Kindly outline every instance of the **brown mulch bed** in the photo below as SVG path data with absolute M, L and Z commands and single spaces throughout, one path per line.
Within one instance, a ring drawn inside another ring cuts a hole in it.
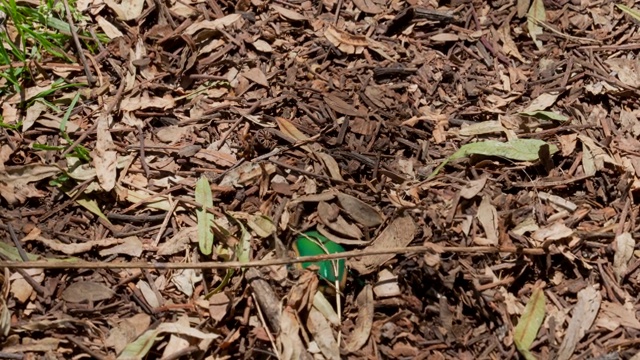
M 3 89 L 0 141 L 0 267 L 4 268 L 0 358 L 199 359 L 378 359 L 638 359 L 640 254 L 635 248 L 639 234 L 637 195 L 640 154 L 638 28 L 633 17 L 612 2 L 564 1 L 431 2 L 367 0 L 279 1 L 133 1 L 122 4 L 95 1 L 70 4 L 84 15 L 72 31 L 80 36 L 83 57 L 71 37 L 62 51 L 68 55 L 68 64 L 48 53 L 23 64 L 33 75 L 22 83 L 22 94 Z M 291 258 L 295 236 L 314 229 L 351 251 L 378 254 L 347 258 L 347 281 L 339 296 L 312 268 L 304 271 L 276 260 Z M 209 230 L 214 244 L 202 245 L 202 218 L 214 218 Z M 315 293 L 323 294 L 333 310 L 322 312 L 313 305 Z M 17 42 L 14 18 L 4 24 L 9 38 Z M 200 201 L 202 183 L 211 190 L 211 204 Z M 273 261 L 243 270 L 236 265 L 247 262 Z M 58 79 L 77 86 L 50 90 Z M 52 16 L 68 22 L 65 10 Z

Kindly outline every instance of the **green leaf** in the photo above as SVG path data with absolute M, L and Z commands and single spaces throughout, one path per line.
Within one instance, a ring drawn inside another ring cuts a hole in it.
M 150 350 L 157 338 L 160 333 L 159 329 L 154 329 L 150 330 L 147 330 L 134 341 L 128 344 L 123 350 L 117 358 L 117 360 L 142 360 Z
M 540 151 L 543 146 L 549 146 L 549 154 L 555 154 L 558 150 L 557 145 L 549 144 L 542 140 L 536 139 L 514 139 L 507 142 L 502 142 L 494 140 L 489 140 L 481 142 L 467 144 L 463 145 L 460 149 L 440 164 L 428 178 L 429 179 L 435 177 L 444 166 L 450 161 L 465 157 L 472 155 L 494 156 L 517 161 L 535 161 L 540 159 Z
M 199 204 L 203 206 L 203 208 L 196 210 L 198 226 L 198 240 L 200 251 L 205 255 L 209 255 L 212 253 L 214 238 L 214 234 L 211 228 L 214 220 L 213 214 L 209 213 L 205 208 L 213 208 L 213 203 L 211 189 L 208 181 L 206 177 L 202 177 L 196 182 L 195 201 Z
M 640 12 L 636 10 L 620 4 L 616 4 L 617 7 L 624 12 L 633 18 L 637 21 L 640 21 Z
M 250 261 L 251 241 L 252 237 L 250 233 L 249 233 L 244 225 L 241 221 L 237 221 L 241 229 L 241 233 L 240 240 L 237 246 L 236 252 L 237 252 L 238 261 L 242 262 L 246 262 Z
M 88 198 L 86 195 L 82 194 L 76 199 L 76 203 L 77 203 L 92 213 L 106 221 L 111 224 L 107 217 L 100 209 L 96 200 Z
M 521 112 L 520 115 L 528 116 L 536 118 L 543 119 L 559 121 L 564 122 L 570 120 L 567 116 L 549 111 L 544 111 L 538 110 L 540 111 Z
M 542 49 L 543 45 L 541 41 L 537 39 L 538 34 L 542 36 L 543 30 L 539 23 L 546 21 L 546 12 L 543 0 L 533 0 L 530 8 L 528 13 L 527 28 L 532 39 L 538 49 Z
M 541 288 L 535 288 L 514 331 L 514 342 L 516 347 L 527 360 L 535 360 L 536 358 L 531 354 L 529 350 L 537 335 L 545 316 L 545 301 L 546 303 L 544 292 Z

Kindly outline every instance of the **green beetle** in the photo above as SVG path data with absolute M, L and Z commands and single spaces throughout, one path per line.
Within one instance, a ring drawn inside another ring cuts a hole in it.
M 313 256 L 327 254 L 344 252 L 345 250 L 342 246 L 330 240 L 316 231 L 308 231 L 298 236 L 293 245 L 293 249 L 297 256 Z M 346 267 L 344 258 L 338 260 L 327 260 L 315 262 L 304 262 L 297 265 L 302 268 L 306 268 L 314 265 L 319 268 L 318 275 L 334 286 L 337 279 L 342 290 L 346 282 Z M 337 266 L 337 277 L 334 266 Z

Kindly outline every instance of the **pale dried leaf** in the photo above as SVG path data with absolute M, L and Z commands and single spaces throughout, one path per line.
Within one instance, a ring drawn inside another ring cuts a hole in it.
M 265 87 L 269 87 L 269 84 L 267 79 L 264 73 L 260 69 L 256 67 L 249 70 L 243 73 L 242 74 L 243 77 L 247 78 L 247 79 Z
M 555 94 L 543 93 L 531 102 L 522 112 L 532 112 L 537 111 L 544 110 L 553 105 L 556 101 L 559 95 Z
M 406 215 L 396 219 L 378 235 L 368 248 L 370 250 L 378 250 L 406 246 L 414 239 L 417 229 L 413 220 L 410 216 Z M 395 256 L 392 254 L 386 254 L 382 255 L 369 256 L 359 259 L 353 259 L 349 261 L 350 266 L 363 275 L 367 274 L 373 271 L 378 267 Z
M 97 139 L 93 159 L 93 163 L 95 168 L 98 181 L 103 190 L 109 192 L 114 188 L 117 175 L 117 154 L 109 129 L 110 117 L 105 116 L 98 118 L 97 133 Z
M 340 352 L 338 344 L 334 336 L 332 328 L 326 318 L 318 311 L 313 307 L 309 312 L 306 324 L 309 331 L 313 337 L 314 340 L 320 349 L 325 358 L 329 360 L 340 360 Z
M 140 16 L 142 13 L 145 1 L 143 0 L 124 0 L 117 4 L 114 0 L 104 0 L 104 3 L 112 9 L 116 14 L 119 20 L 127 21 L 132 20 Z
M 117 27 L 103 17 L 98 15 L 96 18 L 96 21 L 107 37 L 112 40 L 119 37 L 123 37 L 124 35 Z
M 335 159 L 329 154 L 322 152 L 316 152 L 315 154 L 323 163 L 328 170 L 330 175 L 332 178 L 340 181 L 344 181 L 341 174 L 339 165 Z
M 121 243 L 117 245 L 107 249 L 102 250 L 99 252 L 100 256 L 107 256 L 117 254 L 121 254 L 128 255 L 134 257 L 138 257 L 142 254 L 143 248 L 143 244 L 141 240 L 136 236 L 131 236 L 120 239 Z
M 272 4 L 271 7 L 273 9 L 277 12 L 283 17 L 290 20 L 297 21 L 302 21 L 307 20 L 307 18 L 301 14 L 295 11 L 285 8 L 281 6 Z
M 573 234 L 573 230 L 567 227 L 564 223 L 560 222 L 556 222 L 548 226 L 539 229 L 534 232 L 531 236 L 534 240 L 542 242 L 543 241 L 554 241 L 569 237 Z
M 265 41 L 261 39 L 260 39 L 253 41 L 252 45 L 255 49 L 261 52 L 269 53 L 273 52 L 273 49 L 270 44 Z
M 366 13 L 373 14 L 378 14 L 383 12 L 384 10 L 382 7 L 377 4 L 372 0 L 353 0 L 354 4 L 357 8 Z
M 6 168 L 0 172 L 0 195 L 6 199 L 9 203 L 14 204 L 25 201 L 28 197 L 32 197 L 34 193 L 31 188 L 28 187 L 29 183 L 36 182 L 56 175 L 62 171 L 56 166 L 31 164 L 29 165 L 15 166 L 10 168 Z
M 599 290 L 591 285 L 583 289 L 578 292 L 578 301 L 573 310 L 573 314 L 565 333 L 565 337 L 558 351 L 557 360 L 569 360 L 571 357 L 578 343 L 591 327 L 595 319 L 600 308 L 602 297 Z
M 626 274 L 629 262 L 633 256 L 633 253 L 636 243 L 632 236 L 628 231 L 617 236 L 616 237 L 615 245 L 616 245 L 613 264 L 613 269 L 618 281 Z
M 429 39 L 435 42 L 455 42 L 460 40 L 459 36 L 455 34 L 451 33 L 442 33 L 431 36 Z
M 460 197 L 467 199 L 471 199 L 478 195 L 482 190 L 486 184 L 488 176 L 483 176 L 476 180 L 471 180 L 460 192 Z
M 365 345 L 371 333 L 374 317 L 374 300 L 371 285 L 366 285 L 357 296 L 355 306 L 357 307 L 358 311 L 355 328 L 346 341 L 345 347 L 349 352 L 357 351 Z
M 529 10 L 528 15 L 527 28 L 532 39 L 536 45 L 539 50 L 543 50 L 543 43 L 536 38 L 543 33 L 543 28 L 539 25 L 537 21 L 546 21 L 546 13 L 544 5 L 543 0 L 534 0 Z
M 341 30 L 339 30 L 332 26 L 329 26 L 324 33 L 325 37 L 335 46 L 339 48 L 342 51 L 349 54 L 359 54 L 363 52 L 365 47 L 367 47 L 369 43 L 365 36 L 359 36 L 353 35 Z
M 398 282 L 398 278 L 394 275 L 387 269 L 384 269 L 379 272 L 378 277 L 378 281 L 374 286 L 373 290 L 377 298 L 393 297 L 401 295 L 401 291 Z
M 374 227 L 383 223 L 384 219 L 378 210 L 357 198 L 340 192 L 335 194 L 340 205 L 346 214 L 354 220 L 363 225 L 369 227 Z M 317 201 L 327 201 L 333 198 L 333 193 L 327 195 L 332 197 L 328 199 L 322 198 Z M 301 197 L 297 200 L 301 201 Z M 326 194 L 324 193 L 319 195 Z
M 478 209 L 476 216 L 478 220 L 482 226 L 485 232 L 486 238 L 489 243 L 486 245 L 498 245 L 499 236 L 498 233 L 498 214 L 496 208 L 491 204 L 491 200 L 489 196 L 485 196 L 482 201 Z
M 100 283 L 89 281 L 81 281 L 70 284 L 63 292 L 61 296 L 65 301 L 73 303 L 78 303 L 87 301 L 92 302 L 111 299 L 116 293 L 110 288 Z
M 229 26 L 233 24 L 242 18 L 242 15 L 238 13 L 234 13 L 215 20 L 206 20 L 194 23 L 185 29 L 184 33 L 188 35 L 192 35 L 196 34 L 199 30 L 219 30 Z

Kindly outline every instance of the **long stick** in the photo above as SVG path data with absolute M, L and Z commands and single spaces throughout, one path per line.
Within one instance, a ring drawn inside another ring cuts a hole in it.
M 382 249 L 370 249 L 349 251 L 345 252 L 302 257 L 262 260 L 257 260 L 246 262 L 233 261 L 223 262 L 177 263 L 161 262 L 157 263 L 137 262 L 104 262 L 82 261 L 75 262 L 67 261 L 0 261 L 0 267 L 15 268 L 69 269 L 127 269 L 131 268 L 140 269 L 214 269 L 247 268 L 282 265 L 329 260 L 388 254 L 421 253 L 429 252 L 450 253 L 507 253 L 529 255 L 543 255 L 547 253 L 544 248 L 518 248 L 510 246 L 500 248 L 488 246 L 453 247 L 416 246 L 414 247 L 402 247 Z

